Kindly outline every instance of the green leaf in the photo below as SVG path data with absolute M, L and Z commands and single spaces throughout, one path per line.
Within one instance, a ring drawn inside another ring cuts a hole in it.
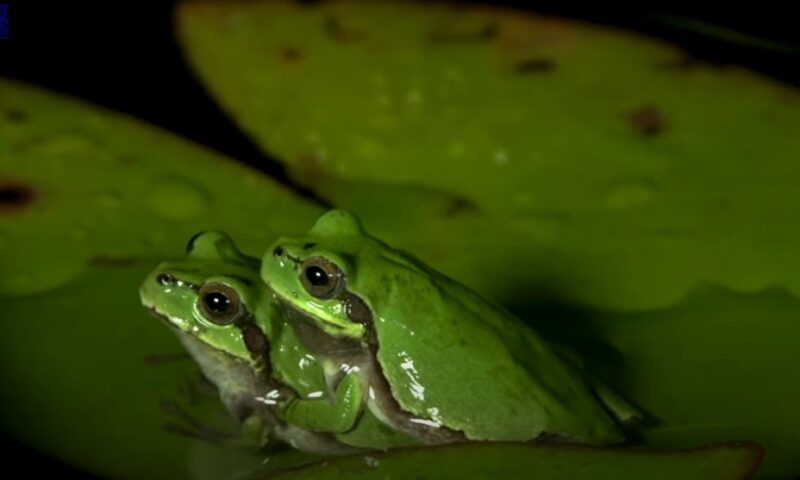
M 650 415 L 652 423 L 642 434 L 651 445 L 686 447 L 712 441 L 750 439 L 766 442 L 769 453 L 764 475 L 781 478 L 799 475 L 800 442 L 793 427 L 800 422 L 800 375 L 792 369 L 800 287 L 798 165 L 800 152 L 800 97 L 797 90 L 736 66 L 710 66 L 673 46 L 639 35 L 595 25 L 482 6 L 340 0 L 304 5 L 288 2 L 186 2 L 178 9 L 178 28 L 187 56 L 213 95 L 250 136 L 266 150 L 286 162 L 294 178 L 334 204 L 359 212 L 367 229 L 395 245 L 409 249 L 438 268 L 513 309 L 551 339 L 576 346 L 599 371 Z
M 92 266 L 123 263 L 142 258 L 159 259 L 180 254 L 188 238 L 201 229 L 219 228 L 231 232 L 244 247 L 259 251 L 280 234 L 288 231 L 303 231 L 321 210 L 282 186 L 247 167 L 133 119 L 117 115 L 13 81 L 0 79 L 0 258 L 0 293 L 11 295 L 45 291 L 61 285 Z
M 108 478 L 226 478 L 261 464 L 262 459 L 248 452 L 213 445 L 221 435 L 236 435 L 238 431 L 214 392 L 200 381 L 199 372 L 170 331 L 143 309 L 138 300 L 138 286 L 158 260 L 182 255 L 187 240 L 198 230 L 215 228 L 228 230 L 247 251 L 258 255 L 279 233 L 303 231 L 321 211 L 285 188 L 239 164 L 142 123 L 12 81 L 0 80 L 0 305 L 5 335 L 0 340 L 0 376 L 2 380 L 0 429 L 56 457 Z M 204 441 L 182 436 L 202 428 L 208 429 Z M 280 466 L 283 458 L 295 464 L 304 457 L 289 453 L 271 463 Z
M 293 2 L 184 2 L 178 10 L 178 28 L 187 56 L 213 95 L 256 143 L 287 163 L 294 177 L 337 206 L 355 209 L 375 232 L 418 253 L 427 260 L 493 298 L 504 300 L 525 285 L 545 285 L 581 305 L 613 309 L 647 309 L 675 305 L 699 282 L 713 282 L 738 291 L 753 292 L 774 284 L 800 292 L 800 257 L 794 255 L 800 232 L 794 219 L 800 206 L 796 185 L 800 138 L 800 96 L 795 90 L 738 67 L 711 67 L 660 41 L 600 26 L 482 6 L 341 0 L 304 5 Z
M 722 445 L 695 450 L 659 452 L 628 449 L 605 449 L 564 446 L 536 446 L 516 443 L 512 444 L 468 444 L 429 448 L 399 450 L 380 455 L 358 455 L 319 463 L 272 477 L 278 479 L 374 479 L 415 480 L 457 478 L 545 478 L 550 480 L 582 478 L 623 480 L 647 478 L 652 480 L 667 479 L 729 480 L 750 478 L 762 460 L 763 452 L 758 446 L 751 444 Z

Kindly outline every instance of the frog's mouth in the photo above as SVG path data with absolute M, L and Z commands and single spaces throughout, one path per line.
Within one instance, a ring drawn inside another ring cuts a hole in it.
M 177 332 L 182 333 L 186 333 L 186 330 L 182 329 L 170 316 L 160 312 L 154 307 L 147 307 L 150 314 L 159 319 L 171 329 Z
M 179 326 L 167 315 L 159 312 L 153 307 L 148 307 L 149 312 L 168 326 L 172 331 L 176 333 L 183 344 L 196 360 L 198 359 L 196 354 L 202 354 L 206 357 L 213 355 L 224 359 L 227 364 L 247 364 L 245 360 L 222 350 L 215 349 L 208 344 L 200 340 Z

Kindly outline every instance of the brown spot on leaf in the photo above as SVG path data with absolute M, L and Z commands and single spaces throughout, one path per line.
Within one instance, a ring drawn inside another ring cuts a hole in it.
M 36 197 L 36 192 L 32 187 L 24 183 L 10 182 L 4 182 L 0 181 L 0 213 L 13 211 L 21 209 L 33 203 Z
M 480 209 L 477 204 L 468 198 L 460 197 L 455 197 L 447 204 L 443 214 L 446 217 L 452 217 L 463 214 L 470 213 L 478 213 Z
M 521 74 L 550 72 L 556 69 L 557 64 L 555 60 L 544 57 L 538 57 L 520 61 L 514 65 L 514 71 Z
M 299 48 L 288 46 L 284 46 L 286 47 L 281 48 L 279 53 L 281 60 L 285 63 L 295 63 L 303 59 L 303 53 Z
M 484 42 L 492 40 L 498 36 L 499 32 L 498 26 L 490 23 L 484 25 L 478 29 L 473 31 L 464 31 L 448 30 L 445 28 L 437 29 L 429 33 L 426 38 L 429 43 L 434 44 L 463 43 L 480 42 Z
M 627 120 L 637 133 L 641 135 L 651 137 L 659 134 L 663 132 L 667 125 L 666 119 L 662 111 L 657 107 L 650 105 L 645 105 L 635 110 L 627 115 Z
M 347 43 L 360 41 L 364 39 L 365 35 L 363 32 L 348 28 L 342 25 L 342 23 L 335 17 L 329 16 L 325 18 L 324 25 L 324 29 L 327 36 L 333 40 L 338 42 Z
M 23 111 L 16 109 L 9 109 L 5 111 L 5 116 L 8 121 L 15 123 L 20 123 L 25 121 L 28 117 L 27 113 Z

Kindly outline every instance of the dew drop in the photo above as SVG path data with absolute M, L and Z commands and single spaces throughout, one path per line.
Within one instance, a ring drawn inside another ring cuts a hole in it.
M 504 165 L 509 162 L 507 161 L 509 160 L 507 151 L 503 149 L 499 149 L 495 151 L 494 156 L 494 160 L 497 165 Z
M 205 211 L 208 206 L 208 194 L 203 188 L 187 180 L 178 178 L 170 178 L 156 183 L 152 188 L 148 198 L 148 206 L 157 214 L 167 219 L 180 220 L 196 217 Z
M 656 194 L 657 190 L 655 183 L 649 180 L 630 180 L 617 183 L 610 188 L 605 196 L 605 203 L 612 208 L 627 208 L 639 205 L 647 202 Z

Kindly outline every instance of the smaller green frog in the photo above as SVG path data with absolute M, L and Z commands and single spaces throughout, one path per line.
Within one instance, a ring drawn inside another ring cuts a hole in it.
M 326 364 L 327 381 L 335 391 L 335 402 L 286 401 L 284 417 L 294 424 L 317 431 L 341 432 L 354 428 L 365 411 L 425 445 L 463 441 L 561 441 L 589 444 L 613 444 L 626 440 L 619 424 L 639 416 L 637 411 L 608 388 L 588 377 L 512 314 L 404 252 L 395 249 L 364 232 L 357 218 L 348 212 L 334 209 L 321 217 L 306 236 L 279 239 L 263 257 L 261 271 L 263 281 L 274 292 L 284 309 L 283 317 L 291 323 L 304 345 Z
M 242 425 L 246 445 L 262 447 L 272 443 L 287 443 L 298 449 L 317 453 L 338 454 L 368 449 L 415 444 L 413 440 L 395 431 L 368 415 L 363 415 L 358 426 L 341 432 L 321 432 L 287 419 L 283 408 L 289 404 L 302 404 L 309 399 L 313 405 L 329 404 L 331 397 L 322 363 L 301 344 L 293 328 L 289 327 L 278 309 L 272 292 L 268 290 L 259 277 L 260 260 L 244 255 L 226 234 L 214 231 L 197 234 L 187 245 L 187 254 L 183 259 L 161 263 L 143 282 L 139 290 L 142 303 L 173 330 L 209 380 L 218 388 L 221 399 L 229 411 Z

